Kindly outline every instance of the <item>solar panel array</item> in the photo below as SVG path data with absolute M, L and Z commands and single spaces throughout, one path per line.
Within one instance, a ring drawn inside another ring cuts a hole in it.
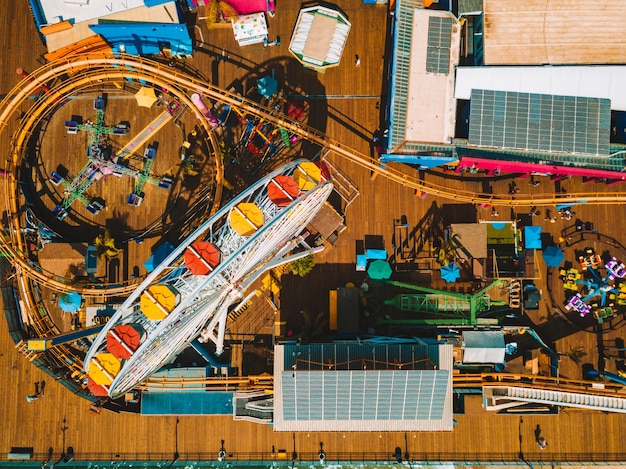
M 282 372 L 283 413 L 285 421 L 307 421 L 428 420 L 441 420 L 444 415 L 444 408 L 450 374 L 449 370 L 424 370 L 420 371 L 404 370 L 354 370 L 356 371 Z
M 610 151 L 610 100 L 597 98 L 561 96 L 488 90 L 471 90 L 470 113 L 469 144 L 482 146 L 606 156 Z
M 434 17 L 430 17 L 428 31 L 427 48 L 426 71 L 431 73 L 442 74 L 448 74 L 449 70 L 450 57 L 451 35 L 453 24 L 452 18 Z

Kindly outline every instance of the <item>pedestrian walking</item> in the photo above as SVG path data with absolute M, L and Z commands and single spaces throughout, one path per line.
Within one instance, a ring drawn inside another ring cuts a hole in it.
M 361 63 L 359 55 L 355 55 L 355 67 L 359 68 L 360 67 L 360 63 Z

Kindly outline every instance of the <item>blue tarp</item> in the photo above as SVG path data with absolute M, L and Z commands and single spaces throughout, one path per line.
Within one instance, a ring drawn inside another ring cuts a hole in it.
M 458 159 L 454 157 L 405 154 L 390 154 L 386 153 L 380 155 L 379 160 L 384 163 L 391 162 L 400 162 L 400 163 L 416 165 L 421 169 L 428 169 L 440 166 L 449 165 L 458 162 Z
M 365 255 L 368 260 L 377 260 L 375 259 L 385 260 L 387 259 L 387 255 L 385 250 L 383 249 L 367 249 Z
M 542 234 L 542 226 L 524 226 L 524 247 L 527 249 L 542 249 L 541 233 Z
M 192 40 L 185 24 L 173 23 L 133 23 L 125 22 L 121 23 L 109 22 L 88 25 L 91 30 L 100 35 L 111 45 L 114 52 L 124 52 L 131 55 L 161 55 L 163 49 L 168 48 L 173 56 L 192 56 Z
M 174 249 L 173 245 L 166 241 L 165 243 L 155 250 L 151 257 L 144 263 L 144 266 L 148 272 L 152 272 L 156 267 L 160 265 L 163 261 Z
M 147 392 L 142 394 L 141 399 L 141 415 L 228 415 L 232 416 L 233 411 L 232 406 L 232 402 L 233 392 L 226 392 L 213 391 L 209 392 Z
M 365 255 L 366 254 L 359 254 L 355 257 L 357 257 L 356 266 L 356 270 L 359 271 L 365 271 L 367 267 L 367 259 Z

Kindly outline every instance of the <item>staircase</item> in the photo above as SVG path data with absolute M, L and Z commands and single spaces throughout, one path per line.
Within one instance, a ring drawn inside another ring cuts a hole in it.
M 483 386 L 483 405 L 486 410 L 499 410 L 529 403 L 539 403 L 551 405 L 574 407 L 611 412 L 626 413 L 626 397 L 622 397 L 580 392 L 567 392 L 536 388 L 512 386 Z
M 24 340 L 21 340 L 20 342 L 15 345 L 15 347 L 19 353 L 23 355 L 31 362 L 35 360 L 39 355 L 40 352 L 36 351 L 29 350 L 28 346 L 28 342 Z

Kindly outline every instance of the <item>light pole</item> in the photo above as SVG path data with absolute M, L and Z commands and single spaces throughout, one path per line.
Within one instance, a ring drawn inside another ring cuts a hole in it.
M 61 428 L 62 434 L 62 449 L 61 460 L 65 461 L 66 456 L 65 443 L 66 445 L 65 433 L 68 428 L 69 428 L 66 424 L 67 420 L 64 416 L 63 423 L 63 424 Z
M 224 441 L 222 438 L 220 449 L 218 453 L 218 461 L 222 462 L 223 461 L 224 461 L 226 457 L 226 453 L 224 445 Z
M 409 464 L 410 466 L 410 456 L 408 446 L 408 439 L 406 431 L 404 434 L 405 444 L 405 451 L 404 458 Z
M 325 463 L 326 455 L 323 448 L 324 443 L 320 441 L 320 448 L 318 454 L 318 456 L 320 464 L 324 464 Z
M 178 442 L 178 431 L 179 419 L 177 416 L 175 426 L 175 446 L 174 461 L 178 460 L 179 459 Z
M 292 463 L 292 467 L 294 466 L 297 459 L 296 442 L 295 433 L 292 434 L 293 442 Z
M 523 417 L 520 417 L 519 421 L 518 430 L 519 447 L 519 451 L 518 456 L 519 454 L 519 459 L 523 461 L 524 460 L 524 456 L 522 448 L 522 429 Z

